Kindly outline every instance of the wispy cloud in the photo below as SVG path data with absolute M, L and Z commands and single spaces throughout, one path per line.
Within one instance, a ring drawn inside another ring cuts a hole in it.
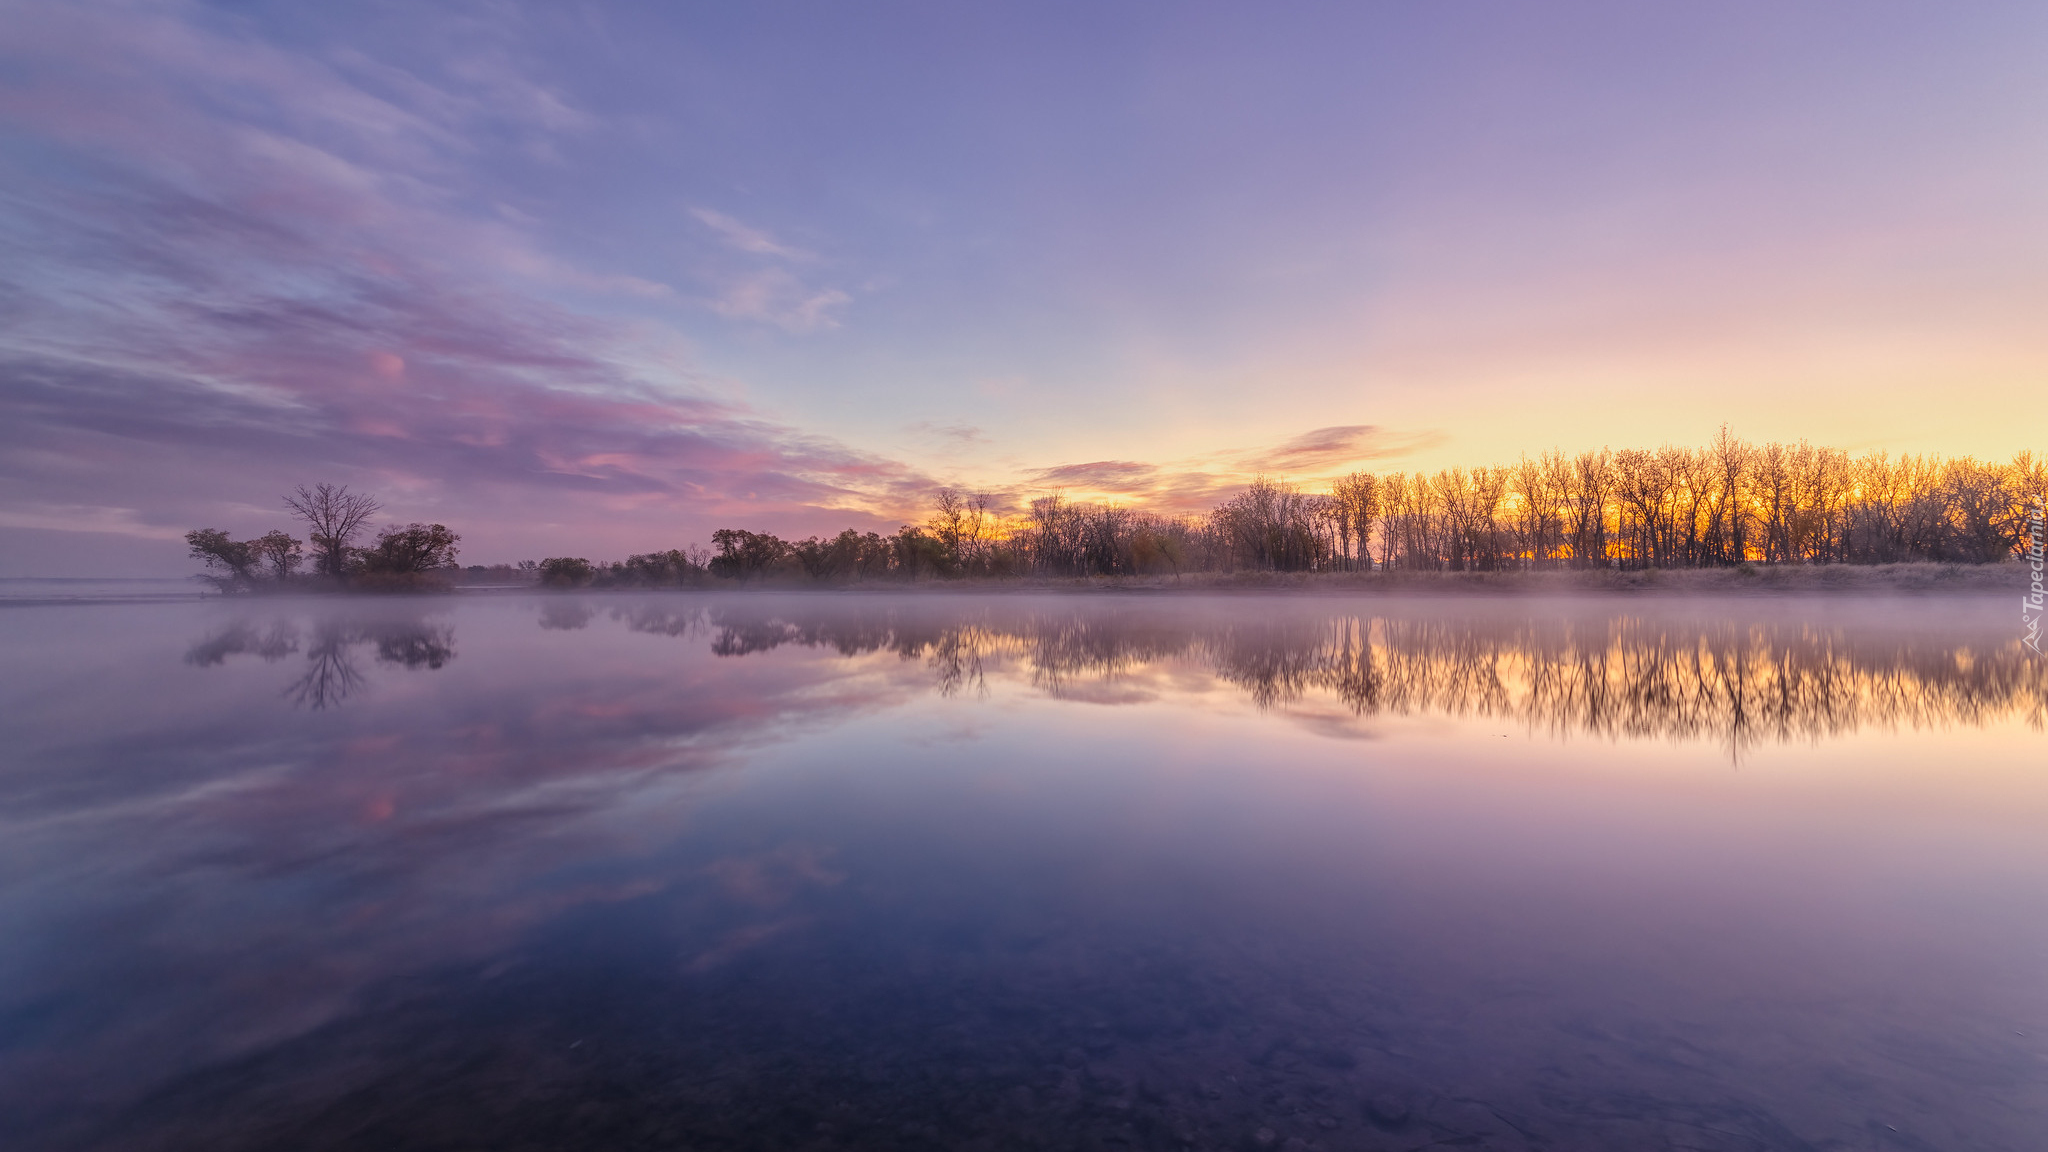
M 1002 490 L 1009 507 L 1022 508 L 1035 496 L 1057 489 L 1079 499 L 1103 499 L 1139 505 L 1166 514 L 1203 513 L 1240 491 L 1259 474 L 1314 484 L 1335 473 L 1416 452 L 1443 442 L 1443 435 L 1435 432 L 1399 432 L 1372 425 L 1346 425 L 1318 428 L 1270 446 L 1225 451 L 1156 463 L 1136 460 L 1107 460 L 1060 465 L 1027 471 L 1020 482 Z
M 1031 476 L 1035 482 L 1048 487 L 1076 487 L 1090 492 L 1113 493 L 1147 492 L 1153 488 L 1161 474 L 1157 465 L 1131 461 L 1098 461 L 1058 466 L 1038 470 Z
M 854 296 L 831 283 L 832 259 L 767 226 L 706 205 L 689 209 L 707 257 L 669 286 L 646 272 L 568 259 L 493 175 L 509 155 L 525 168 L 608 128 L 487 35 L 466 38 L 428 74 L 359 53 L 291 52 L 178 3 L 93 4 L 15 2 L 0 47 L 0 155 L 10 172 L 0 210 L 0 529 L 66 528 L 166 541 L 199 523 L 258 532 L 270 495 L 303 480 L 333 479 L 375 489 L 396 514 L 460 522 L 480 558 L 501 558 L 524 540 L 578 539 L 577 548 L 645 548 L 728 522 L 807 533 L 835 519 L 879 528 L 917 515 L 937 480 L 926 469 L 763 417 L 670 352 L 682 338 L 657 320 L 612 321 L 578 310 L 592 294 L 646 313 L 685 308 L 801 334 L 838 326 Z M 1349 424 L 1312 430 L 1271 445 L 1166 460 L 1102 459 L 1024 470 L 997 494 L 1015 506 L 1052 488 L 1181 512 L 1211 507 L 1260 471 L 1302 480 L 1428 446 L 1430 435 Z M 982 426 L 927 421 L 909 427 L 936 461 L 969 461 L 992 440 Z M 980 381 L 973 394 L 996 399 L 1028 387 L 1023 378 Z
M 691 209 L 692 215 L 714 231 L 731 247 L 742 252 L 794 261 L 808 260 L 813 258 L 809 253 L 784 245 L 767 232 L 747 225 L 730 216 L 712 209 L 699 207 Z
M 1444 435 L 1434 432 L 1396 432 L 1374 425 L 1343 425 L 1319 428 L 1289 439 L 1274 447 L 1247 451 L 1240 456 L 1240 465 L 1258 470 L 1296 473 L 1321 471 L 1345 465 L 1403 456 L 1441 444 Z
M 102 533 L 152 540 L 176 541 L 184 534 L 177 529 L 145 523 L 135 508 L 86 505 L 53 505 L 26 502 L 0 509 L 0 527 Z
M 963 423 L 940 424 L 928 421 L 919 421 L 905 426 L 906 430 L 919 437 L 938 442 L 947 448 L 955 451 L 985 447 L 993 442 L 981 427 Z
M 716 293 L 707 301 L 712 310 L 725 318 L 773 325 L 793 334 L 839 327 L 834 311 L 853 301 L 850 294 L 837 288 L 814 284 L 794 267 L 815 263 L 816 255 L 784 243 L 768 232 L 713 209 L 696 206 L 690 213 L 719 237 L 724 246 L 751 259 L 744 268 L 706 271 Z
M 587 119 L 498 59 L 431 84 L 353 61 L 337 67 L 198 28 L 173 7 L 142 6 L 116 19 L 69 5 L 10 5 L 9 54 L 19 66 L 0 80 L 0 117 L 15 137 L 9 167 L 35 176 L 13 183 L 0 217 L 0 506 L 14 526 L 68 525 L 159 537 L 304 478 L 337 478 L 374 486 L 394 505 L 469 517 L 574 523 L 595 501 L 623 526 L 745 511 L 770 518 L 826 507 L 875 518 L 916 503 L 931 481 L 911 467 L 767 420 L 681 376 L 638 368 L 632 332 L 550 302 L 550 287 L 663 297 L 666 285 L 560 261 L 514 221 L 456 210 L 469 190 L 445 162 L 474 106 L 510 101 L 528 134 L 587 131 Z M 773 266 L 720 296 L 720 313 L 803 330 L 829 325 L 845 293 L 807 287 Z M 767 260 L 789 261 L 796 252 L 721 216 L 729 241 Z
M 833 310 L 852 301 L 847 293 L 832 288 L 814 289 L 784 268 L 766 268 L 727 278 L 709 304 L 714 311 L 727 318 L 769 323 L 795 334 L 839 326 Z

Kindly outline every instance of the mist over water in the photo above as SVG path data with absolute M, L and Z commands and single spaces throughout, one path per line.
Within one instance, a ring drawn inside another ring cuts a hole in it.
M 2047 675 L 2000 598 L 1560 599 L 672 594 L 6 606 L 0 658 L 0 1124 L 28 1148 L 1959 1148 L 2033 1148 L 2048 1101 Z

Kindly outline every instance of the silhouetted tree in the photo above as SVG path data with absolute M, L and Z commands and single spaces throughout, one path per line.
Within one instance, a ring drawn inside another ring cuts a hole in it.
M 1380 483 L 1377 477 L 1365 472 L 1354 472 L 1336 482 L 1332 494 L 1335 504 L 1340 553 L 1348 567 L 1371 568 L 1370 539 L 1373 525 L 1378 518 L 1380 509 Z
M 272 580 L 280 585 L 287 582 L 303 561 L 302 542 L 280 530 L 272 530 L 247 544 L 253 556 L 268 569 Z
M 717 551 L 709 561 L 710 570 L 716 575 L 743 581 L 763 577 L 791 558 L 791 550 L 788 544 L 772 534 L 758 533 L 737 529 L 719 529 L 711 535 Z
M 397 576 L 414 576 L 454 567 L 460 536 L 441 524 L 412 523 L 404 526 L 393 526 L 384 530 L 373 545 L 359 552 L 358 564 L 366 572 Z
M 900 579 L 913 580 L 943 575 L 951 571 L 952 557 L 943 542 L 916 526 L 904 526 L 891 538 L 893 570 Z
M 598 565 L 592 582 L 601 586 L 651 587 L 674 587 L 695 584 L 705 576 L 709 553 L 693 545 L 689 550 L 677 549 L 629 556 L 625 561 Z
M 218 570 L 221 574 L 208 577 L 225 591 L 243 590 L 253 585 L 259 557 L 252 542 L 236 542 L 223 530 L 207 528 L 190 531 L 186 535 L 190 557 L 203 561 L 209 570 Z
M 594 575 L 593 567 L 588 559 L 569 557 L 550 557 L 539 562 L 536 568 L 540 584 L 550 587 L 578 587 L 589 583 Z
M 1611 454 L 1605 449 L 1582 452 L 1574 457 L 1566 476 L 1567 551 L 1570 564 L 1579 569 L 1604 567 L 1608 561 L 1608 507 L 1611 496 L 1612 474 Z
M 382 506 L 369 495 L 352 493 L 346 487 L 320 483 L 310 489 L 301 485 L 283 501 L 292 514 L 307 523 L 310 542 L 315 550 L 316 568 L 321 575 L 338 578 L 347 574 L 352 541 Z
M 939 543 L 940 553 L 933 563 L 941 575 L 986 574 L 988 569 L 987 541 L 984 537 L 991 525 L 988 494 L 965 494 L 950 488 L 941 488 L 935 496 L 935 507 L 925 526 L 929 536 Z
M 862 580 L 886 577 L 891 573 L 893 549 L 890 543 L 875 532 L 859 533 L 851 528 L 828 540 L 813 537 L 792 546 L 792 553 L 806 575 L 815 580 Z

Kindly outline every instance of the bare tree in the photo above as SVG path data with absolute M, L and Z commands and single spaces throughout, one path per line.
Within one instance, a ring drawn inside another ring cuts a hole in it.
M 1764 533 L 1762 548 L 1764 561 L 1785 562 L 1793 559 L 1791 524 L 1793 519 L 1794 489 L 1792 450 L 1780 443 L 1772 442 L 1757 450 L 1750 473 L 1752 494 L 1750 501 Z
M 1613 480 L 1612 457 L 1608 450 L 1604 448 L 1597 451 L 1584 451 L 1574 457 L 1568 477 L 1567 512 L 1569 519 L 1570 560 L 1575 568 L 1592 568 L 1604 566 L 1608 559 L 1607 518 Z
M 1512 469 L 1512 492 L 1515 499 L 1513 524 L 1518 555 L 1531 567 L 1549 568 L 1562 547 L 1563 527 L 1562 507 L 1568 491 L 1565 462 L 1561 454 L 1552 451 L 1532 461 L 1525 454 Z
M 1613 454 L 1613 470 L 1620 517 L 1617 525 L 1629 565 L 1638 568 L 1671 567 L 1669 526 L 1672 516 L 1674 482 L 1669 455 L 1645 449 L 1624 449 Z
M 986 492 L 964 493 L 951 488 L 940 488 L 934 497 L 934 511 L 927 521 L 926 531 L 943 546 L 946 565 L 953 574 L 984 574 L 988 568 L 989 535 L 994 519 L 989 510 L 992 497 Z
M 1380 483 L 1376 476 L 1358 470 L 1339 480 L 1332 489 L 1339 511 L 1337 525 L 1339 550 L 1347 565 L 1371 568 L 1369 542 L 1372 526 L 1378 518 L 1381 504 Z
M 293 515 L 307 523 L 315 555 L 317 571 L 326 576 L 339 577 L 347 573 L 349 544 L 382 505 L 367 494 L 350 493 L 347 487 L 321 483 L 310 490 L 302 484 L 283 500 Z
M 1749 547 L 1748 524 L 1752 518 L 1745 503 L 1749 481 L 1748 474 L 1755 452 L 1751 446 L 1735 438 L 1729 426 L 1723 423 L 1709 449 L 1714 479 L 1714 496 L 1709 515 L 1709 530 L 1714 557 L 1721 563 L 1739 564 L 1747 560 Z

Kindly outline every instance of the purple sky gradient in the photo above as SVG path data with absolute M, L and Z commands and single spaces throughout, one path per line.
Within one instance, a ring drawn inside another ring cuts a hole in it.
M 941 482 L 988 488 L 1013 501 L 1050 488 L 1196 508 L 1260 471 L 1311 481 L 1352 467 L 1409 468 L 1510 459 L 1523 450 L 1704 441 L 1724 419 L 1751 438 L 1807 438 L 1853 448 L 2009 455 L 2042 425 L 2021 415 L 2048 384 L 2048 135 L 2048 10 L 2036 4 L 1402 5 L 533 5 L 0 3 L 0 574 L 183 573 L 182 531 L 205 524 L 247 535 L 284 524 L 278 494 L 323 479 L 376 492 L 394 519 L 441 519 L 463 532 L 470 562 L 573 553 L 601 558 L 701 541 L 725 524 L 799 534 L 902 523 Z

